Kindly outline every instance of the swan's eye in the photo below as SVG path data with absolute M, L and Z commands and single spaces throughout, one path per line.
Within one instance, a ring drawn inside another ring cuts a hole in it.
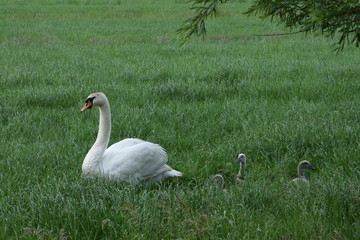
M 85 102 L 86 103 L 92 102 L 90 103 L 92 103 L 95 98 L 96 97 L 90 97 L 86 99 Z

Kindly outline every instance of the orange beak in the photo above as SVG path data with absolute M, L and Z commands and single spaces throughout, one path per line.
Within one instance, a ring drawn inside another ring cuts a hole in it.
M 81 112 L 85 111 L 86 109 L 90 109 L 92 106 L 93 105 L 91 101 L 89 99 L 85 104 L 80 111 Z

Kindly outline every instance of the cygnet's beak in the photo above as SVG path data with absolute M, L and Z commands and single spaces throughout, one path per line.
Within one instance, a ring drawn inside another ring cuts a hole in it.
M 316 170 L 316 168 L 311 165 L 309 167 L 310 170 Z
M 240 163 L 241 161 L 241 159 L 239 158 L 235 160 L 236 163 Z

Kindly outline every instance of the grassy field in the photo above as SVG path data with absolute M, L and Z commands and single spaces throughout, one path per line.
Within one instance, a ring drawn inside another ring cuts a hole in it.
M 297 239 L 351 240 L 360 238 L 360 77 L 360 50 L 350 46 L 338 55 L 334 51 L 333 40 L 311 35 L 293 35 L 281 37 L 259 37 L 255 34 L 281 33 L 287 30 L 270 22 L 242 15 L 249 5 L 249 1 L 231 1 L 222 7 L 218 17 L 209 21 L 207 38 L 195 39 L 179 50 L 179 42 L 174 33 L 191 14 L 187 1 L 93 0 L 1 0 L 0 15 L 0 137 L 0 239 Z M 98 128 L 98 112 L 97 108 L 79 114 L 85 98 L 93 91 L 101 91 L 107 94 L 112 108 L 113 126 L 110 144 L 131 136 L 158 143 L 168 151 L 170 166 L 185 173 L 185 177 L 147 186 L 85 179 L 81 175 L 81 165 L 85 155 L 95 140 Z M 309 160 L 318 170 L 310 174 L 310 187 L 289 187 L 288 182 L 296 176 L 296 165 L 303 159 Z M 234 161 L 240 151 L 248 155 L 248 166 L 242 186 L 234 184 L 238 166 Z M 209 175 L 220 173 L 225 177 L 225 188 L 219 188 L 209 181 Z

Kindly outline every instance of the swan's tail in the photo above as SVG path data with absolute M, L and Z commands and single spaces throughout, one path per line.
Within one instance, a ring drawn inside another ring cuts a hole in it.
M 166 176 L 169 177 L 180 177 L 184 175 L 183 173 L 176 170 L 171 169 L 170 171 L 165 172 Z
M 170 167 L 166 165 L 167 170 L 166 170 L 163 172 L 154 176 L 148 177 L 147 180 L 151 180 L 156 182 L 158 181 L 162 181 L 168 178 L 176 177 L 180 177 L 184 175 L 183 173 L 176 170 L 171 169 Z
M 163 171 L 163 175 L 165 178 L 180 177 L 184 175 L 182 172 L 172 169 L 171 167 L 166 164 L 164 164 L 164 166 L 163 170 L 166 170 L 164 171 Z

